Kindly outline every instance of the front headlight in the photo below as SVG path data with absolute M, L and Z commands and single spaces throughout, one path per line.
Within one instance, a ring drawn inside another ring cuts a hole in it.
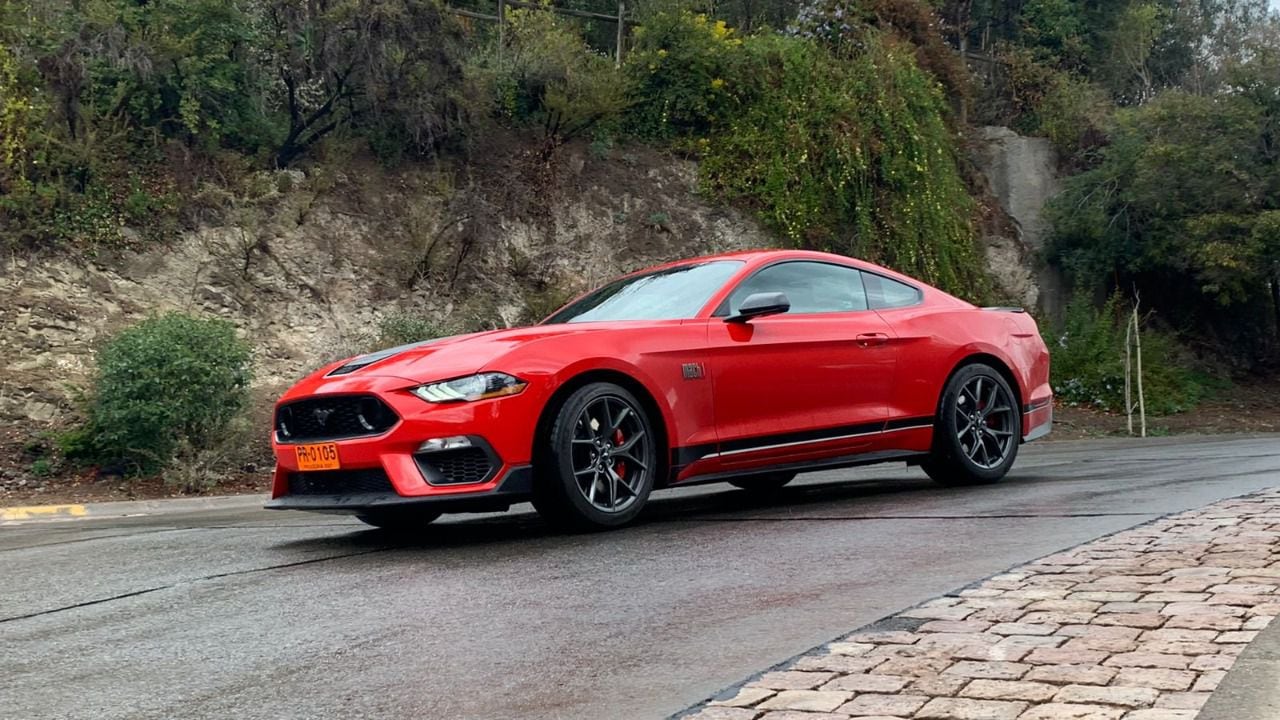
M 423 385 L 411 389 L 411 392 L 423 400 L 434 403 L 473 401 L 517 394 L 527 386 L 526 382 L 518 378 L 502 373 L 482 373 L 476 375 Z

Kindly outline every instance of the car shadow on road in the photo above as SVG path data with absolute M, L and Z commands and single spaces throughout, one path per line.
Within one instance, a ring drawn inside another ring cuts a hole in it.
M 755 493 L 724 486 L 706 485 L 707 492 L 666 497 L 661 490 L 650 498 L 649 504 L 636 522 L 622 529 L 607 533 L 571 533 L 555 529 L 527 510 L 426 525 L 410 533 L 398 533 L 352 525 L 352 533 L 283 542 L 278 547 L 284 549 L 444 549 L 519 541 L 544 540 L 554 545 L 562 541 L 575 545 L 583 537 L 652 532 L 666 525 L 724 522 L 767 522 L 797 520 L 852 519 L 872 514 L 870 510 L 860 511 L 861 501 L 898 496 L 967 491 L 941 489 L 926 479 L 892 477 L 792 485 L 769 493 Z

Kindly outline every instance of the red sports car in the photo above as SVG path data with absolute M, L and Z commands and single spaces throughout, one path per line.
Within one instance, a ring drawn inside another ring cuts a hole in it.
M 374 526 L 399 529 L 418 527 L 446 512 L 494 511 L 528 499 L 554 523 L 584 528 L 615 527 L 636 518 L 654 489 L 723 481 L 753 492 L 777 489 L 801 472 L 889 461 L 920 465 L 935 481 L 951 486 L 994 482 L 1008 473 L 1021 443 L 1046 435 L 1053 424 L 1048 352 L 1031 317 L 1015 308 L 980 308 L 883 267 L 835 255 L 801 251 L 755 251 L 682 261 L 627 275 L 570 303 L 537 326 L 439 338 L 328 364 L 287 391 L 275 407 L 273 445 L 277 460 L 270 508 L 349 513 Z

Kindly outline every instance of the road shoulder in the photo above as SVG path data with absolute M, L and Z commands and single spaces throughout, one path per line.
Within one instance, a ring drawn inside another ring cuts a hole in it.
M 1272 623 L 1244 650 L 1203 709 L 1198 720 L 1274 720 L 1280 717 L 1280 623 Z
M 261 507 L 269 497 L 264 494 L 253 494 L 167 499 L 74 504 L 20 505 L 0 507 L 0 526 L 23 523 L 138 516 L 253 507 Z

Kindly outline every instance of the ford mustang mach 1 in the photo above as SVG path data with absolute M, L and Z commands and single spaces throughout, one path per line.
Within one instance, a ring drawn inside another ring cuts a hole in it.
M 915 464 L 944 486 L 996 482 L 1010 470 L 1021 444 L 1047 434 L 1053 421 L 1048 352 L 1030 315 L 1013 308 L 980 308 L 906 276 L 859 260 L 808 251 L 754 251 L 677 262 L 627 275 L 573 301 L 538 325 L 435 339 L 333 362 L 296 384 L 281 397 L 274 411 L 273 446 L 277 462 L 269 507 L 351 514 L 372 525 L 397 530 L 415 529 L 444 513 L 502 510 L 525 500 L 555 524 L 587 529 L 619 526 L 637 517 L 653 490 L 721 480 L 755 493 L 775 490 L 806 471 L 891 461 Z

